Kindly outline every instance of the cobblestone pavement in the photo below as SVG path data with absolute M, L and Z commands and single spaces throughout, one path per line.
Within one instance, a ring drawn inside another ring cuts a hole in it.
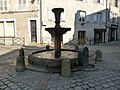
M 18 49 L 14 49 L 11 51 L 0 55 L 0 90 L 120 90 L 120 42 L 114 44 L 98 45 L 87 46 L 89 49 L 91 55 L 98 49 L 100 49 L 102 51 L 103 55 L 103 60 L 101 61 L 97 61 L 95 64 L 95 68 L 97 69 L 91 70 L 83 70 L 75 72 L 72 72 L 72 77 L 68 78 L 64 78 L 59 75 L 59 73 L 48 73 L 38 72 L 27 70 L 26 70 L 23 72 L 16 72 L 15 67 L 16 63 L 16 59 L 18 55 Z M 26 49 L 25 47 L 25 52 L 26 56 L 33 52 L 34 51 L 39 49 L 43 49 L 43 47 L 30 47 L 32 48 L 26 47 L 30 49 Z M 93 59 L 94 57 L 95 56 L 91 57 L 89 57 Z M 1 47 L 0 45 L 0 48 L 4 48 L 5 47 Z M 6 47 L 9 48 L 11 47 Z

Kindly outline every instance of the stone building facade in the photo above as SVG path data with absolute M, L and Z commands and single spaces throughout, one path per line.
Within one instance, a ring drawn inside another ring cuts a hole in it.
M 118 23 L 119 23 L 120 9 L 120 1 L 118 0 L 68 0 L 0 0 L 3 4 L 0 8 L 0 33 L 0 42 L 5 41 L 5 44 L 12 44 L 14 40 L 12 40 L 13 38 L 18 37 L 23 37 L 25 41 L 24 42 L 27 46 L 27 44 L 36 43 L 49 43 L 50 45 L 52 39 L 50 34 L 46 31 L 45 30 L 46 27 L 53 27 L 55 26 L 54 19 L 54 15 L 51 10 L 54 8 L 64 8 L 64 13 L 61 14 L 61 27 L 70 27 L 72 31 L 68 31 L 64 36 L 63 34 L 63 43 L 67 43 L 69 41 L 73 39 L 77 39 L 79 44 L 85 44 L 90 42 L 94 44 L 99 43 L 97 42 L 102 43 L 111 41 L 115 41 L 119 39 L 120 39 L 119 34 L 120 36 L 119 27 L 120 27 Z M 17 38 L 16 42 L 20 42 Z M 5 1 L 8 3 L 4 4 L 4 2 Z M 2 38 L 5 37 L 5 40 Z
M 3 44 L 7 45 L 16 44 L 29 44 L 31 42 L 38 42 L 39 40 L 39 25 L 38 21 L 39 23 L 38 14 L 39 9 L 38 7 L 39 5 L 38 1 L 35 1 L 36 4 L 32 4 L 30 0 L 0 0 L 0 43 Z M 35 36 L 35 33 L 37 33 L 38 37 Z
M 42 20 L 46 25 L 45 27 L 48 26 L 54 26 L 54 21 L 51 16 L 51 20 L 49 20 L 49 15 L 53 16 L 51 15 L 53 14 L 49 14 L 49 12 L 52 8 L 57 7 L 61 7 L 65 10 L 61 18 L 61 26 L 66 27 L 71 27 L 71 31 L 66 33 L 63 37 L 63 43 L 67 43 L 66 42 L 71 40 L 74 39 L 78 40 L 79 45 L 80 44 L 84 44 L 89 43 L 91 42 L 92 44 L 109 42 L 111 41 L 115 41 L 119 39 L 119 28 L 118 23 L 119 11 L 120 11 L 119 6 L 120 1 L 116 0 L 79 0 L 70 0 L 72 1 L 67 0 L 63 1 L 63 0 L 58 1 L 52 0 L 49 1 L 45 0 L 43 2 L 44 7 L 43 8 L 43 16 L 44 16 Z M 45 30 L 43 34 L 44 37 L 47 33 L 48 34 Z M 66 4 L 67 2 L 67 6 Z

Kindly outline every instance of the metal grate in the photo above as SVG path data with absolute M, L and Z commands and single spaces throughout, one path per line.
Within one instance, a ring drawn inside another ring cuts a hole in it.
M 14 37 L 12 40 L 12 44 L 15 45 L 25 45 L 25 38 L 23 37 Z
M 4 37 L 0 37 L 0 45 L 5 45 L 5 38 Z

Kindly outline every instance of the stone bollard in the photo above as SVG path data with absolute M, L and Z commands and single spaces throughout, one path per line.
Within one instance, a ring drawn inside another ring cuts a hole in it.
M 79 47 L 79 45 L 75 45 L 75 50 L 78 51 Z
M 97 50 L 96 51 L 96 55 L 95 60 L 98 61 L 102 61 L 102 53 L 99 49 Z
M 62 61 L 61 72 L 61 76 L 64 77 L 70 77 L 71 75 L 71 69 L 70 60 L 66 59 Z
M 46 50 L 50 50 L 50 46 L 48 44 L 46 47 Z
M 16 70 L 17 72 L 24 71 L 25 70 L 25 66 L 24 53 L 24 49 L 22 47 L 19 51 L 19 57 L 17 57 L 16 66 Z

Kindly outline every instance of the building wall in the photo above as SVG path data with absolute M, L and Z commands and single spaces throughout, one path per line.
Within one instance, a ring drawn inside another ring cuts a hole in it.
M 92 19 L 88 21 L 90 22 L 84 22 L 87 23 L 83 26 L 81 26 L 80 22 L 75 21 L 75 12 L 76 14 L 77 10 L 81 10 L 86 11 L 86 15 L 90 15 L 97 12 L 102 11 L 106 12 L 106 0 L 102 0 L 104 1 L 101 3 L 96 3 L 92 1 L 94 0 L 87 0 L 83 1 L 75 0 L 68 1 L 70 0 L 58 0 L 60 1 L 53 0 L 47 1 L 49 0 L 44 0 L 43 3 L 43 8 L 42 6 L 43 12 L 42 10 L 43 15 L 43 19 L 42 20 L 44 24 L 45 22 L 46 26 L 44 26 L 43 31 L 43 38 L 45 35 L 50 36 L 50 34 L 44 30 L 44 28 L 49 27 L 54 27 L 54 21 L 48 21 L 48 12 L 49 8 L 60 8 L 58 7 L 64 8 L 65 12 L 65 22 L 61 22 L 61 26 L 66 27 L 70 27 L 71 29 L 71 31 L 70 31 L 65 34 L 64 35 L 63 40 L 64 38 L 64 43 L 68 42 L 71 37 L 72 39 L 74 35 L 74 38 L 77 38 L 78 36 L 77 32 L 80 30 L 85 30 L 88 38 L 94 38 L 94 28 L 105 29 L 105 23 L 106 23 L 105 21 L 101 23 L 94 22 L 93 18 L 90 18 Z M 119 16 L 119 8 L 117 8 L 114 6 L 113 5 L 109 6 L 110 2 L 109 4 L 110 1 L 108 0 L 108 4 L 107 8 L 111 7 L 111 11 L 112 11 L 118 14 Z M 106 41 L 107 41 L 107 36 L 105 37 Z M 104 18 L 105 20 L 105 17 Z
M 81 22 L 77 21 L 76 22 L 77 18 L 75 15 L 79 9 L 85 11 L 87 16 L 92 15 L 93 15 L 97 12 L 102 11 L 100 12 L 105 11 L 106 7 L 106 0 L 102 0 L 104 1 L 102 3 L 98 3 L 92 2 L 95 0 L 85 0 L 81 1 L 77 0 L 38 0 L 26 0 L 27 2 L 27 8 L 24 10 L 19 10 L 18 3 L 19 0 L 8 0 L 8 10 L 6 11 L 0 11 L 0 22 L 2 21 L 6 22 L 7 20 L 12 21 L 10 20 L 14 21 L 15 29 L 15 37 L 25 37 L 25 44 L 30 44 L 31 42 L 31 37 L 30 24 L 30 20 L 36 20 L 37 22 L 37 43 L 41 43 L 40 40 L 41 37 L 42 39 L 48 37 L 50 38 L 51 36 L 46 30 L 45 32 L 45 28 L 49 27 L 53 27 L 55 26 L 54 19 L 53 20 L 49 20 L 49 13 L 50 9 L 57 8 L 64 8 L 64 13 L 62 17 L 63 19 L 61 22 L 61 26 L 64 27 L 70 27 L 72 31 L 68 31 L 63 37 L 63 43 L 69 42 L 68 41 L 72 38 L 78 38 L 78 31 L 82 31 L 80 30 L 86 31 L 86 41 L 88 37 L 89 38 L 94 38 L 94 29 L 97 28 L 101 29 L 105 28 L 105 24 L 106 22 L 99 23 L 99 22 L 94 21 L 94 19 L 92 18 L 85 22 L 85 25 L 81 25 Z M 119 8 L 115 7 L 114 4 L 113 0 L 108 0 L 108 4 L 107 8 L 111 8 L 110 9 L 113 13 L 117 13 L 119 17 Z M 51 43 L 51 39 L 48 41 L 43 40 L 42 44 L 43 43 Z M 106 33 L 106 42 L 108 39 L 108 33 Z M 41 3 L 42 6 L 40 6 L 40 1 Z M 34 1 L 32 4 L 31 1 Z M 108 24 L 112 24 L 110 23 L 108 22 Z M 41 24 L 42 22 L 42 26 L 41 28 Z M 110 31 L 105 31 L 108 32 Z M 105 17 L 104 18 L 105 20 Z
M 25 39 L 25 44 L 29 44 L 31 41 L 30 42 L 31 37 L 30 37 L 31 35 L 30 30 L 29 19 L 30 21 L 30 17 L 31 19 L 36 18 L 38 19 L 38 3 L 37 1 L 33 2 L 37 4 L 32 4 L 30 0 L 26 0 L 28 1 L 27 4 L 27 8 L 25 9 L 19 10 L 18 7 L 18 0 L 9 0 L 8 3 L 8 10 L 6 11 L 1 11 L 0 14 L 0 21 L 6 21 L 11 20 L 9 21 L 13 20 L 15 21 L 14 24 L 15 24 L 14 29 L 15 27 L 15 33 L 14 37 L 24 37 Z M 13 44 L 11 43 L 6 43 L 9 44 Z

